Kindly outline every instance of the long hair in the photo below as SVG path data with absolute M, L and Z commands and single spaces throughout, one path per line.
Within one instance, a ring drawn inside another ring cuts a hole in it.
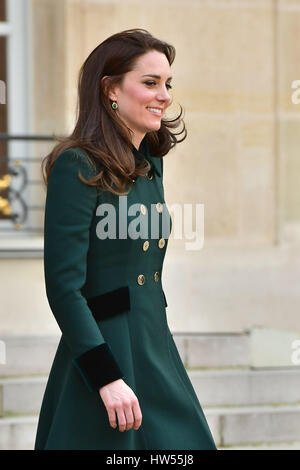
M 133 153 L 133 147 L 130 130 L 112 109 L 110 100 L 107 94 L 107 85 L 103 84 L 101 80 L 104 76 L 108 76 L 110 85 L 121 84 L 125 74 L 133 69 L 136 60 L 145 53 L 154 50 L 164 53 L 171 65 L 175 58 L 175 48 L 171 45 L 152 36 L 147 30 L 137 28 L 123 31 L 109 37 L 96 47 L 85 60 L 79 72 L 76 126 L 71 134 L 64 138 L 54 137 L 58 142 L 49 154 L 43 159 L 41 164 L 44 183 L 47 185 L 52 165 L 61 152 L 73 147 L 80 147 L 94 166 L 96 173 L 89 179 L 85 179 L 80 173 L 79 178 L 85 183 L 119 195 L 124 193 L 127 183 L 131 187 L 135 176 L 145 176 L 150 168 L 148 160 L 136 159 Z M 159 130 L 148 132 L 146 138 L 149 148 L 150 154 L 156 157 L 161 157 L 167 154 L 171 148 L 186 138 L 187 132 L 182 116 L 182 109 L 180 105 L 180 114 L 172 119 L 161 119 L 161 126 Z M 177 129 L 180 125 L 184 127 L 179 131 L 171 133 L 170 129 Z M 181 140 L 176 137 L 182 135 Z

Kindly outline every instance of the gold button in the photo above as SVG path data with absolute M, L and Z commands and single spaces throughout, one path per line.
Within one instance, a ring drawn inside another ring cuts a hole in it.
M 159 248 L 163 248 L 165 245 L 165 240 L 166 239 L 162 238 L 158 241 L 158 244 Z
M 161 213 L 163 209 L 163 207 L 161 203 L 159 201 L 156 205 L 156 208 L 159 213 Z
M 148 250 L 149 246 L 149 241 L 145 241 L 143 244 L 143 250 L 146 251 Z
M 145 282 L 145 276 L 142 274 L 140 274 L 137 279 L 137 281 L 139 285 L 143 285 Z
M 155 272 L 154 277 L 155 282 L 158 282 L 159 278 L 159 272 Z
M 141 205 L 140 209 L 142 214 L 145 215 L 147 211 L 146 206 L 142 204 Z

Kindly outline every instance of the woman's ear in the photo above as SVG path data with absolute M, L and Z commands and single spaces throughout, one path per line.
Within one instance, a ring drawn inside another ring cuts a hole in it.
M 101 82 L 104 94 L 111 100 L 114 101 L 118 100 L 117 99 L 117 95 L 115 91 L 115 87 L 114 86 L 109 84 L 110 80 L 109 76 L 104 76 L 103 78 L 102 76 Z

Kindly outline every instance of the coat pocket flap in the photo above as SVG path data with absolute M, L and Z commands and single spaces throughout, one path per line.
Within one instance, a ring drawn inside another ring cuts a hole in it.
M 130 311 L 130 295 L 128 286 L 124 286 L 119 288 L 97 296 L 92 297 L 87 299 L 87 303 L 96 321 L 99 321 L 119 314 L 126 311 Z

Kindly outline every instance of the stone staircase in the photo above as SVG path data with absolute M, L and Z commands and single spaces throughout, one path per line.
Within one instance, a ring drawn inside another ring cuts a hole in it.
M 236 334 L 218 334 L 174 333 L 173 336 L 204 411 L 218 449 L 300 449 L 300 367 L 251 367 L 251 337 L 250 333 Z M 6 346 L 6 365 L 0 364 L 0 450 L 33 449 L 34 441 L 40 406 L 47 379 L 59 339 L 58 337 L 38 337 L 1 337 Z
M 258 362 L 253 353 L 253 347 L 259 347 L 257 340 L 253 341 L 250 330 L 242 334 L 197 334 L 173 335 L 179 351 L 204 411 L 218 449 L 300 449 L 300 368 L 288 366 L 282 367 L 267 366 L 271 356 L 265 355 L 265 365 L 262 358 L 260 366 L 252 367 L 253 362 Z M 256 338 L 261 335 L 254 329 L 252 335 Z M 271 330 L 271 342 L 274 335 Z M 264 337 L 267 341 L 268 334 Z

